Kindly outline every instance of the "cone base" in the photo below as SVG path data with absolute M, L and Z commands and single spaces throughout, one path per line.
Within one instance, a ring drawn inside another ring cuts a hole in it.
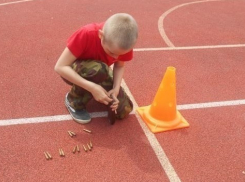
M 181 112 L 177 111 L 176 116 L 176 117 L 174 120 L 170 121 L 159 120 L 154 118 L 149 114 L 149 110 L 151 106 L 144 106 L 146 107 L 141 107 L 137 108 L 137 110 L 139 114 L 143 120 L 147 125 L 151 132 L 155 133 L 167 131 L 178 129 L 182 128 L 189 127 L 189 124 L 183 117 L 180 113 Z

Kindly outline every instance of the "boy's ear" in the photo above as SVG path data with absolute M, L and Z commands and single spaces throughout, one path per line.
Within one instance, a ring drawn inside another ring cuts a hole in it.
M 99 30 L 98 34 L 100 39 L 102 39 L 102 38 L 104 34 L 102 30 Z

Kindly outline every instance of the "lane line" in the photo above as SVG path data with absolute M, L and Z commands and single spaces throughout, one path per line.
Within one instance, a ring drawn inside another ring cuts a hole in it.
M 232 106 L 245 105 L 245 100 L 232 100 L 230 101 L 211 102 L 207 103 L 189 104 L 181 105 L 177 106 L 178 111 L 179 110 L 184 110 L 197 109 L 212 108 L 221 107 Z
M 51 122 L 68 120 L 72 120 L 73 119 L 69 116 L 71 115 L 56 115 L 54 116 L 37 117 L 29 118 L 9 119 L 4 120 L 0 120 L 0 126 L 5 126 L 19 124 L 36 123 L 47 122 Z M 202 109 L 209 108 L 225 107 L 230 106 L 234 106 L 245 105 L 245 99 L 243 100 L 235 100 L 225 101 L 213 102 L 201 103 L 189 104 L 177 105 L 177 109 L 180 110 Z M 102 117 L 106 117 L 107 116 L 107 112 L 93 112 L 91 113 L 90 113 L 92 118 Z M 124 87 L 125 90 L 129 96 L 132 100 L 134 105 L 134 108 L 136 108 L 139 106 L 138 105 L 135 101 L 128 88 Z M 135 110 L 129 114 L 136 114 L 135 109 L 133 109 Z
M 164 29 L 163 23 L 165 18 L 172 12 L 177 9 L 188 5 L 200 3 L 216 1 L 223 1 L 221 0 L 203 0 L 201 1 L 197 1 L 185 3 L 178 5 L 168 10 L 161 15 L 158 20 L 158 28 L 161 36 L 165 42 L 169 47 L 175 47 L 173 43 L 171 42 L 166 33 Z
M 150 48 L 135 48 L 134 51 L 137 52 L 154 51 L 165 51 L 182 50 L 190 50 L 207 49 L 213 49 L 230 48 L 241 48 L 245 47 L 245 44 L 229 44 L 225 45 L 214 45 L 198 46 L 193 46 L 177 47 L 166 47 Z
M 127 94 L 130 98 L 133 103 L 134 107 L 134 112 L 137 119 L 149 142 L 157 157 L 162 167 L 170 181 L 171 182 L 181 182 L 181 181 L 173 167 L 170 162 L 166 154 L 158 141 L 156 137 L 148 128 L 145 123 L 137 112 L 135 112 L 136 108 L 138 108 L 138 105 L 132 94 L 129 89 L 124 80 L 122 80 L 122 86 Z
M 0 6 L 3 6 L 13 4 L 21 3 L 30 1 L 34 1 L 32 0 L 22 0 L 20 1 L 16 1 L 4 3 L 1 3 Z
M 57 115 L 53 116 L 37 117 L 29 118 L 11 119 L 4 120 L 0 120 L 0 126 L 4 126 L 20 124 L 42 123 L 45 122 L 55 122 L 67 120 L 73 120 L 71 116 L 69 115 Z M 107 116 L 107 112 L 94 112 L 89 114 L 92 116 L 90 117 L 94 118 L 101 117 L 105 117 Z

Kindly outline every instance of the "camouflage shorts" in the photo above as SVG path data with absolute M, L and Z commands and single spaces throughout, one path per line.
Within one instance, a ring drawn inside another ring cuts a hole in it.
M 73 63 L 72 67 L 81 77 L 85 78 L 85 79 L 98 84 L 102 86 L 105 90 L 110 91 L 113 87 L 113 75 L 112 71 L 105 63 L 98 61 L 93 60 L 89 60 L 83 61 L 78 60 Z M 71 91 L 70 91 L 68 95 L 68 99 L 71 105 L 74 109 L 82 109 L 86 108 L 87 103 L 93 98 L 92 94 L 86 90 L 65 80 L 68 84 L 72 85 Z M 132 102 L 127 95 L 122 87 L 121 86 L 118 96 L 119 103 L 117 111 L 117 116 L 116 114 L 117 119 L 122 119 L 126 117 L 133 110 L 133 106 Z

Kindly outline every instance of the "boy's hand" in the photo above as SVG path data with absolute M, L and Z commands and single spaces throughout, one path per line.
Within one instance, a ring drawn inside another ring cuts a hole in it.
M 110 106 L 112 110 L 113 111 L 114 111 L 118 108 L 119 102 L 119 100 L 117 98 L 118 93 L 114 92 L 116 91 L 112 89 L 113 90 L 111 90 L 108 92 L 110 96 L 113 100 L 112 102 L 113 102 L 111 106 Z
M 111 102 L 113 101 L 113 100 L 105 89 L 101 86 L 97 84 L 96 83 L 91 91 L 91 95 L 92 94 L 95 100 L 106 105 L 107 105 Z

